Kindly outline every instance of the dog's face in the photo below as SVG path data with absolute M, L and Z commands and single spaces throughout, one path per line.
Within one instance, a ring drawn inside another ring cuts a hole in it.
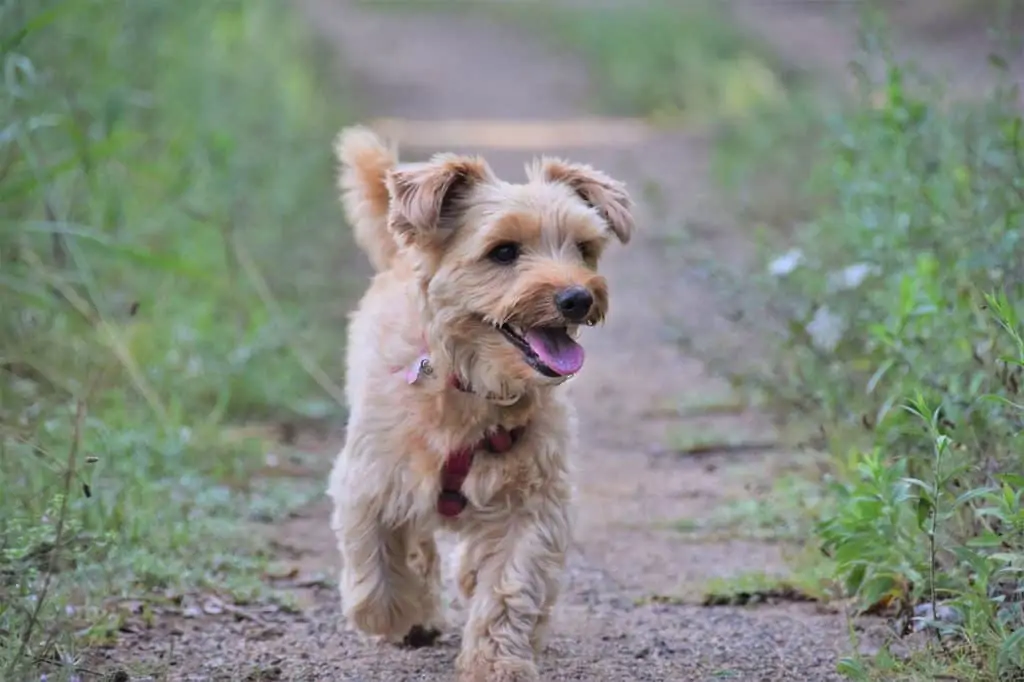
M 598 260 L 610 238 L 627 243 L 634 227 L 630 199 L 622 184 L 587 166 L 545 158 L 528 167 L 528 183 L 512 184 L 498 180 L 483 159 L 441 154 L 427 163 L 396 168 L 387 178 L 391 198 L 389 226 L 401 244 L 411 251 L 422 290 L 427 331 L 433 347 L 441 347 L 454 371 L 490 392 L 508 396 L 532 384 L 558 383 L 581 370 L 585 352 L 576 340 L 579 327 L 602 322 L 609 308 L 607 281 L 597 273 Z

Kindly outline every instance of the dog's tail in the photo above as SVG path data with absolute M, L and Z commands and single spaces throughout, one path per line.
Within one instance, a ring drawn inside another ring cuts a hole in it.
M 397 244 L 387 227 L 389 195 L 386 183 L 387 173 L 398 164 L 397 152 L 367 127 L 354 126 L 343 129 L 335 139 L 335 152 L 340 165 L 338 184 L 345 213 L 354 230 L 355 241 L 367 254 L 375 270 L 381 271 L 388 269 L 398 250 Z

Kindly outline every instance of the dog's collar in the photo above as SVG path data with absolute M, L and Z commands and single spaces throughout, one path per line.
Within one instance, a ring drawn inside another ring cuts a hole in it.
M 522 398 L 522 394 L 500 395 L 492 393 L 480 394 L 473 390 L 470 384 L 454 373 L 448 377 L 447 382 L 449 386 L 465 393 L 475 395 L 500 406 L 509 406 L 515 404 Z M 428 353 L 424 352 L 411 363 L 405 370 L 405 379 L 408 384 L 413 385 L 435 377 L 435 372 Z

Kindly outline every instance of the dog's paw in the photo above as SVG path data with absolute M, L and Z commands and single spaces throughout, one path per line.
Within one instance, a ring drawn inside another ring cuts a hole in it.
M 406 634 L 402 640 L 401 645 L 410 648 L 423 648 L 433 646 L 440 637 L 442 633 L 440 629 L 429 626 L 414 625 Z
M 539 676 L 536 666 L 532 661 L 516 660 L 509 660 L 489 661 L 478 660 L 467 662 L 459 665 L 458 682 L 539 682 Z
M 390 640 L 401 640 L 413 627 L 420 617 L 418 603 L 391 598 L 378 598 L 365 600 L 345 609 L 345 614 L 352 627 L 366 634 L 384 637 Z
M 547 649 L 548 630 L 549 630 L 547 619 L 537 625 L 530 638 L 530 643 L 535 655 L 540 655 Z

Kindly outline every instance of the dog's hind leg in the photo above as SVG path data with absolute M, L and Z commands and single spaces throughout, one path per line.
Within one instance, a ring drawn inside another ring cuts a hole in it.
M 412 647 L 428 646 L 434 643 L 441 634 L 445 623 L 441 599 L 441 572 L 440 559 L 435 539 L 432 533 L 426 533 L 416 539 L 408 561 L 423 583 L 419 591 L 421 622 L 414 626 L 405 637 L 403 643 Z
M 460 682 L 533 682 L 539 678 L 534 657 L 555 598 L 569 540 L 569 526 L 566 507 L 560 501 L 544 500 L 540 509 L 530 514 L 520 511 L 503 523 L 491 523 L 470 530 L 466 537 L 466 558 L 474 564 L 475 583 L 469 605 L 469 616 L 458 661 Z

